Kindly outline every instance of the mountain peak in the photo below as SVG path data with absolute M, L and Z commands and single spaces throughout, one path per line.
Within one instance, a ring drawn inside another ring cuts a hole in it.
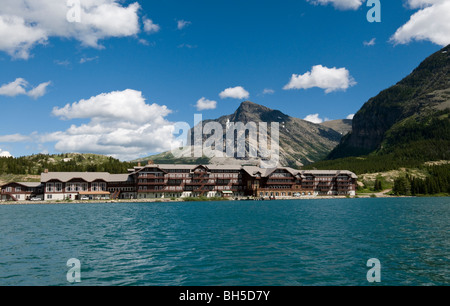
M 235 112 L 229 119 L 233 122 L 241 122 L 245 123 L 252 122 L 283 122 L 288 120 L 289 116 L 285 114 L 280 111 L 271 109 L 265 106 L 249 101 L 244 101 Z
M 243 101 L 240 105 L 236 112 L 244 112 L 263 111 L 272 111 L 272 109 L 250 101 Z
M 339 142 L 342 137 L 341 134 L 332 128 L 311 123 L 307 121 L 289 116 L 278 110 L 274 110 L 250 101 L 244 101 L 233 114 L 223 116 L 214 120 L 206 120 L 201 123 L 205 125 L 210 122 L 218 122 L 222 127 L 223 137 L 224 141 L 228 136 L 227 128 L 230 122 L 236 123 L 240 122 L 244 124 L 255 123 L 258 125 L 258 133 L 261 133 L 260 127 L 259 123 L 267 123 L 268 141 L 272 136 L 272 122 L 279 122 L 278 135 L 279 133 L 279 161 L 281 165 L 286 166 L 297 167 L 323 159 Z M 246 157 L 238 157 L 236 154 L 232 157 L 210 157 L 208 162 L 214 164 L 257 164 L 266 159 L 262 156 L 255 158 L 249 158 L 250 141 L 253 145 L 258 146 L 261 139 L 259 135 L 255 144 L 255 139 L 249 139 L 251 133 L 246 133 L 245 142 Z M 169 152 L 166 152 L 149 158 L 159 162 L 163 161 L 173 163 L 179 163 Z M 191 144 L 195 142 L 195 130 L 191 129 L 188 136 L 191 140 Z M 210 138 L 210 134 L 204 134 L 202 141 L 205 142 Z M 230 143 L 238 145 L 238 140 L 236 139 Z M 193 161 L 197 161 L 197 158 L 189 158 Z M 187 148 L 186 152 L 192 152 Z M 184 158 L 184 162 L 190 159 Z

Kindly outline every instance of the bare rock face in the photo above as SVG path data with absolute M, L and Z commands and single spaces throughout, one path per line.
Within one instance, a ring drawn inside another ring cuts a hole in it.
M 214 120 L 205 120 L 202 122 L 203 128 L 210 122 L 217 122 L 222 126 L 224 143 L 223 148 L 224 157 L 217 157 L 207 158 L 205 157 L 175 158 L 170 151 L 137 160 L 138 161 L 152 160 L 156 163 L 203 163 L 237 165 L 260 165 L 261 161 L 268 160 L 259 154 L 256 158 L 250 157 L 249 150 L 249 135 L 246 133 L 245 148 L 245 157 L 240 157 L 236 154 L 232 157 L 226 157 L 226 136 L 227 126 L 231 123 L 241 123 L 245 125 L 249 123 L 255 123 L 258 128 L 258 138 L 260 134 L 259 123 L 267 123 L 268 141 L 270 151 L 271 135 L 271 124 L 275 122 L 279 124 L 279 166 L 290 166 L 296 168 L 324 159 L 338 144 L 342 137 L 342 133 L 330 127 L 313 123 L 300 119 L 289 116 L 278 110 L 274 110 L 264 106 L 245 100 L 233 114 L 223 116 Z M 181 151 L 189 153 L 194 151 L 195 147 L 195 135 L 194 131 L 198 126 L 191 129 L 188 137 L 191 141 L 191 147 L 186 147 Z M 203 144 L 216 131 L 214 131 L 210 134 L 201 133 Z M 235 141 L 235 149 L 237 146 L 237 141 Z
M 221 117 L 216 120 L 204 120 L 203 125 L 212 121 L 219 122 L 223 128 L 225 138 L 227 123 L 235 123 L 240 122 L 245 125 L 252 122 L 258 125 L 261 121 L 267 123 L 268 133 L 270 142 L 271 128 L 271 123 L 276 122 L 279 124 L 280 164 L 286 166 L 299 167 L 322 159 L 338 144 L 342 134 L 329 127 L 316 124 L 300 119 L 288 116 L 280 111 L 271 109 L 261 105 L 245 100 L 233 114 Z M 254 159 L 235 157 L 234 158 L 242 161 L 242 163 L 250 162 L 255 163 Z M 210 135 L 204 135 L 203 140 L 204 142 Z M 248 138 L 246 144 L 246 149 L 248 154 Z M 193 128 L 190 133 L 193 135 Z M 235 161 L 229 161 L 231 164 Z M 193 138 L 191 137 L 193 143 Z
M 350 119 L 340 119 L 336 120 L 326 121 L 320 124 L 323 126 L 328 127 L 338 132 L 342 135 L 346 135 L 348 133 L 352 131 L 352 120 Z

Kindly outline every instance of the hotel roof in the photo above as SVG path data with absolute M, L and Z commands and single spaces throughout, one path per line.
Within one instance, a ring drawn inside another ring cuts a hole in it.
M 12 182 L 4 185 L 2 186 L 6 186 L 12 184 L 17 184 L 25 187 L 34 188 L 40 187 L 43 184 L 39 182 Z
M 345 170 L 298 170 L 288 167 L 279 167 L 266 169 L 255 166 L 225 165 L 196 165 L 174 164 L 169 164 L 157 165 L 153 164 L 140 167 L 135 167 L 133 172 L 125 174 L 111 174 L 104 172 L 58 172 L 42 173 L 41 178 L 41 182 L 44 183 L 54 180 L 62 182 L 68 182 L 75 179 L 80 179 L 90 183 L 98 180 L 102 180 L 106 182 L 125 182 L 131 180 L 130 176 L 141 171 L 146 168 L 157 168 L 163 171 L 170 170 L 175 170 L 179 169 L 192 171 L 199 167 L 204 167 L 210 170 L 243 170 L 251 176 L 254 177 L 259 173 L 261 177 L 267 177 L 277 170 L 285 170 L 295 176 L 299 175 L 304 178 L 306 174 L 315 176 L 322 175 L 328 175 L 337 176 L 341 174 L 348 175 L 356 180 L 357 176 L 353 172 Z M 40 183 L 34 183 L 29 187 L 37 187 Z M 19 183 L 25 186 L 31 183 Z
M 74 179 L 81 179 L 87 182 L 93 182 L 97 180 L 109 181 L 111 174 L 104 172 L 51 172 L 47 173 L 41 173 L 41 182 L 48 182 L 52 180 L 56 180 L 62 182 L 68 182 Z

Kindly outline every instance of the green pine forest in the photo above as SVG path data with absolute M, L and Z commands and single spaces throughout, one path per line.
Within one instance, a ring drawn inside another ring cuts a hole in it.
M 7 158 L 0 158 L 0 175 L 8 174 L 31 175 L 40 175 L 46 169 L 50 172 L 107 172 L 114 174 L 127 173 L 127 169 L 133 168 L 137 163 L 123 162 L 110 157 L 92 154 L 66 154 L 52 155 L 38 154 L 36 155 L 27 156 L 15 158 L 11 157 Z

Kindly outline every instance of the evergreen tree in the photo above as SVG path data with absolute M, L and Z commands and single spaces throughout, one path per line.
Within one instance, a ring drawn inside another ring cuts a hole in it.
M 393 193 L 396 195 L 410 195 L 411 193 L 411 186 L 409 181 L 406 177 L 402 176 L 394 180 Z
M 383 186 L 382 181 L 380 177 L 377 177 L 375 181 L 374 190 L 374 191 L 378 191 L 378 192 L 383 190 Z

